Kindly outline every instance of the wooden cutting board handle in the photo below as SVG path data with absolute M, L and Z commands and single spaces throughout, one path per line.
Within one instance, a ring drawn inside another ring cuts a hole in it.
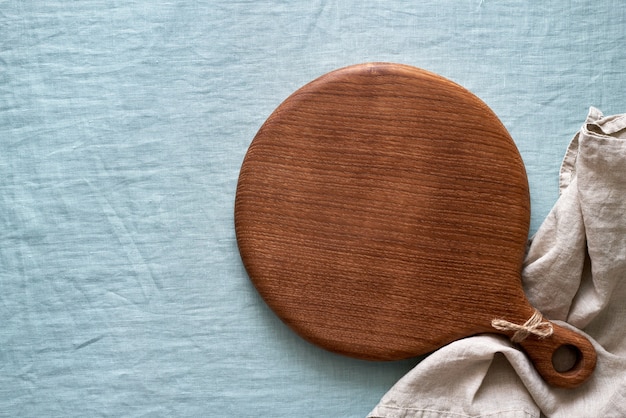
M 552 385 L 564 388 L 573 388 L 578 386 L 589 378 L 595 368 L 597 354 L 589 340 L 577 333 L 552 322 L 553 333 L 550 337 L 543 339 L 531 336 L 519 343 L 532 361 L 535 367 L 544 380 Z M 574 358 L 567 370 L 559 371 L 555 366 L 555 354 L 562 349 Z

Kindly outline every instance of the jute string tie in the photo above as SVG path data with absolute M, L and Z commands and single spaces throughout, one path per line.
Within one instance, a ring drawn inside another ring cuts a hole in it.
M 517 324 L 501 319 L 492 319 L 491 326 L 497 330 L 506 332 L 515 331 L 515 332 L 511 338 L 511 342 L 518 343 L 524 340 L 530 335 L 534 335 L 540 338 L 545 338 L 551 336 L 553 333 L 553 326 L 549 321 L 545 321 L 541 313 L 537 310 L 535 310 L 532 316 L 522 325 Z

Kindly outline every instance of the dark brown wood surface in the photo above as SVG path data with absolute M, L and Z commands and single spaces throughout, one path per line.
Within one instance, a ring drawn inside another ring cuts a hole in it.
M 528 185 L 524 166 L 514 142 L 493 112 L 473 94 L 445 78 L 416 68 L 395 64 L 375 63 L 353 66 L 331 72 L 301 88 L 280 105 L 257 133 L 242 164 L 235 205 L 235 225 L 240 253 L 251 280 L 272 310 L 290 327 L 308 341 L 338 353 L 370 360 L 395 360 L 425 354 L 461 337 L 495 331 L 490 322 L 497 317 L 521 325 L 534 313 L 521 288 L 520 272 L 528 233 L 530 209 Z M 595 351 L 584 337 L 555 325 L 555 336 L 540 340 L 532 336 L 522 343 L 541 375 L 550 383 L 566 387 L 577 386 L 589 376 L 595 363 Z M 552 366 L 552 352 L 565 343 L 576 347 L 581 357 L 571 371 L 559 373 Z

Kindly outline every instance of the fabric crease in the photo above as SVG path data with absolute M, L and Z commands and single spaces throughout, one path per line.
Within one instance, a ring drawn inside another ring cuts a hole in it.
M 454 342 L 432 354 L 394 385 L 368 417 L 518 417 L 581 418 L 626 417 L 626 379 L 626 306 L 626 191 L 626 114 L 605 117 L 598 109 L 592 107 L 579 132 L 575 134 L 565 154 L 560 173 L 560 197 L 531 241 L 522 272 L 523 285 L 530 303 L 555 323 L 587 335 L 598 354 L 596 370 L 588 381 L 574 389 L 561 389 L 549 386 L 541 378 L 525 355 L 507 341 L 493 336 L 477 336 Z

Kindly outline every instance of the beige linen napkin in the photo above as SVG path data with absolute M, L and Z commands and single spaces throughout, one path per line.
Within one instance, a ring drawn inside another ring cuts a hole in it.
M 597 368 L 589 381 L 574 389 L 561 389 L 549 386 L 539 376 L 526 356 L 505 338 L 494 335 L 482 335 L 459 340 L 444 347 L 429 356 L 393 386 L 368 417 L 480 418 L 555 417 L 571 418 L 626 417 L 626 114 L 606 117 L 597 109 L 591 107 L 588 117 L 568 148 L 560 172 L 560 198 L 531 241 L 523 269 L 523 285 L 530 302 L 548 318 L 562 325 L 582 330 L 591 340 L 598 353 Z

